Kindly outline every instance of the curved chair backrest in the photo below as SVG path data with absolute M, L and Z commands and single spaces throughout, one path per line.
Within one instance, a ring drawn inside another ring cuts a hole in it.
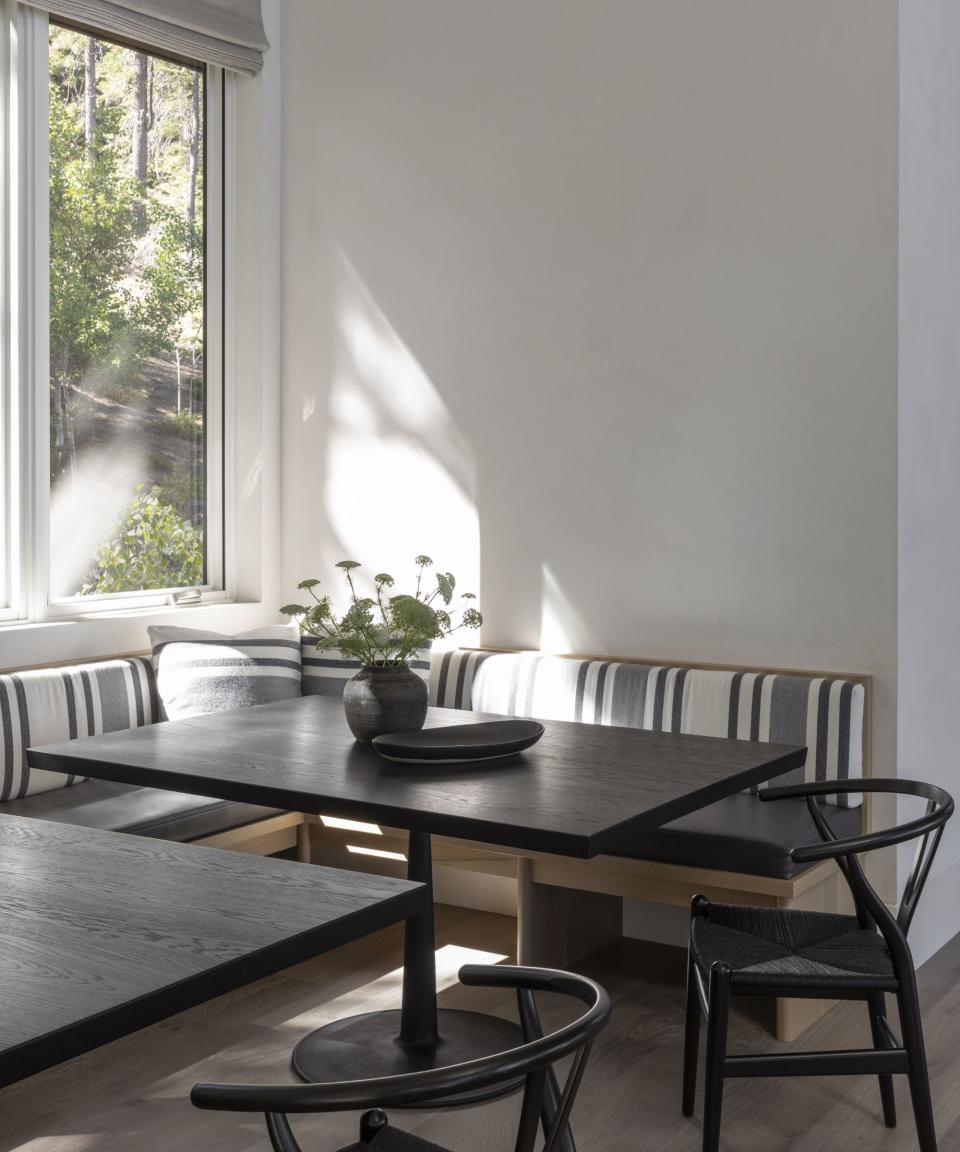
M 266 1086 L 195 1084 L 190 1097 L 195 1106 L 206 1109 L 265 1113 L 271 1139 L 278 1152 L 298 1152 L 285 1114 L 348 1111 L 425 1104 L 469 1091 L 526 1078 L 516 1152 L 532 1152 L 542 1112 L 551 1116 L 543 1152 L 554 1152 L 567 1130 L 569 1118 L 593 1040 L 607 1022 L 611 1009 L 608 995 L 597 983 L 577 974 L 529 967 L 467 965 L 460 969 L 459 979 L 465 985 L 516 989 L 524 1043 L 517 1048 L 456 1065 L 378 1079 L 286 1086 Z M 576 1019 L 550 1033 L 544 1034 L 533 994 L 543 990 L 574 998 L 587 1007 Z M 574 1054 L 562 1090 L 552 1067 L 557 1061 Z
M 811 863 L 826 859 L 835 859 L 851 889 L 861 923 L 879 927 L 890 949 L 899 973 L 902 964 L 910 961 L 906 938 L 946 824 L 954 811 L 954 801 L 946 791 L 929 783 L 904 779 L 877 778 L 852 781 L 827 781 L 769 789 L 759 792 L 763 801 L 803 797 L 824 843 L 794 849 L 790 855 L 797 863 Z M 894 827 L 839 840 L 822 811 L 819 799 L 840 792 L 867 792 L 918 798 L 926 801 L 924 815 Z M 912 841 L 918 840 L 913 864 L 895 917 L 868 881 L 859 854 Z

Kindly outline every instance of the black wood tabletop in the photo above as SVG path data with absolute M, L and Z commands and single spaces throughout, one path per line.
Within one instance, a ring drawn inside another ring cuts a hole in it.
M 634 843 L 638 834 L 804 764 L 806 751 L 797 747 L 547 720 L 542 740 L 515 760 L 467 765 L 408 766 L 386 761 L 369 745 L 356 744 L 346 725 L 341 700 L 313 696 L 71 741 L 29 751 L 29 761 L 35 767 L 299 811 L 356 817 L 397 827 L 579 857 L 588 857 Z M 497 718 L 449 709 L 429 709 L 427 727 Z
M 0 1087 L 8 1084 L 196 1004 L 417 913 L 426 897 L 426 887 L 410 882 L 12 816 L 0 817 Z

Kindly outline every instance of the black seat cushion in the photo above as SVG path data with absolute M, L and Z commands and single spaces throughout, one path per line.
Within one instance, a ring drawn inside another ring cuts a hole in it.
M 5 802 L 2 807 L 2 813 L 34 817 L 51 821 L 184 842 L 202 838 L 279 814 L 279 810 L 168 791 L 92 779 L 80 784 Z
M 376 1132 L 372 1140 L 365 1142 L 360 1141 L 343 1148 L 339 1152 L 449 1152 L 445 1148 L 423 1138 L 387 1124 Z
M 780 878 L 790 878 L 810 866 L 792 862 L 790 851 L 793 847 L 819 843 L 820 837 L 810 816 L 805 800 L 762 801 L 748 794 L 737 794 L 638 837 L 636 844 L 616 854 L 633 858 Z M 823 805 L 823 811 L 839 838 L 855 835 L 860 831 L 860 809 Z
M 770 988 L 787 985 L 819 991 L 832 989 L 876 989 L 895 992 L 898 984 L 885 941 L 876 930 L 862 928 L 854 916 L 792 910 L 711 904 L 706 916 L 694 915 L 691 926 L 691 955 L 706 978 L 713 963 L 720 961 L 731 967 L 730 986 Z

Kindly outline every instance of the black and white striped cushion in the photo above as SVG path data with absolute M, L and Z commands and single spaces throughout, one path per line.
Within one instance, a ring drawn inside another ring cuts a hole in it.
M 302 674 L 302 694 L 309 695 L 342 696 L 344 685 L 361 667 L 360 660 L 346 656 L 337 649 L 320 650 L 316 636 L 303 635 L 301 639 Z M 409 663 L 411 668 L 426 679 L 430 670 L 429 653 L 423 652 L 416 655 Z
M 660 731 L 804 745 L 809 749 L 806 768 L 778 779 L 777 783 L 862 777 L 864 685 L 836 678 L 642 665 L 544 655 L 536 652 L 488 653 L 461 650 L 435 654 L 430 672 L 430 702 L 434 705 L 511 715 L 579 721 Z M 856 806 L 859 796 L 841 797 L 841 806 Z
M 0 802 L 77 784 L 85 778 L 29 768 L 25 750 L 55 742 L 151 724 L 158 720 L 158 705 L 153 667 L 149 660 L 137 657 L 76 666 L 0 675 Z
M 152 626 L 148 628 L 164 718 L 172 720 L 298 697 L 301 693 L 301 665 L 299 636 L 295 627 L 284 625 L 257 629 L 232 636 L 172 626 Z

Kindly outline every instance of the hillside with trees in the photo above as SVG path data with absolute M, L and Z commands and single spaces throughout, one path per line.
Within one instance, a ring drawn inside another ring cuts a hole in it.
M 71 510 L 71 530 L 85 535 L 78 560 L 54 594 L 86 594 L 196 585 L 204 579 L 204 383 L 203 76 L 195 69 L 51 24 L 49 62 L 50 247 L 50 475 L 54 523 L 59 504 Z M 95 498 L 105 466 L 116 476 L 112 503 Z

